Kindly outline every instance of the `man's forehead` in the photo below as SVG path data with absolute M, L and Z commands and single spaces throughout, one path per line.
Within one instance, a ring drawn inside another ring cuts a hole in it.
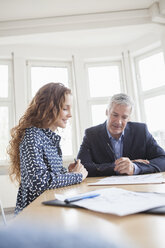
M 129 105 L 123 104 L 119 104 L 113 103 L 110 109 L 129 109 L 129 111 L 132 107 Z

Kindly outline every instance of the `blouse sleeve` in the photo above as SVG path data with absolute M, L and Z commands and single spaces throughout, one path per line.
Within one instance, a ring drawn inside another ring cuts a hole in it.
M 45 163 L 44 159 L 43 158 L 43 143 L 42 139 L 39 134 L 35 133 L 29 133 L 31 134 L 26 133 L 24 139 L 24 141 L 20 147 L 20 157 L 22 162 L 21 175 L 21 185 L 25 184 L 31 191 L 38 191 L 42 192 L 46 190 L 47 189 L 57 188 L 79 183 L 82 181 L 82 174 L 80 173 L 69 173 L 64 169 L 66 168 L 62 167 L 63 168 L 60 173 L 58 172 L 52 172 Z

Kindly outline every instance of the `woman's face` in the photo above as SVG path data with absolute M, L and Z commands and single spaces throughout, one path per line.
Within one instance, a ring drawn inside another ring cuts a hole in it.
M 49 128 L 53 131 L 55 131 L 58 127 L 63 128 L 65 128 L 67 123 L 68 119 L 72 117 L 71 111 L 72 103 L 72 96 L 70 94 L 66 94 L 65 97 L 65 101 L 61 110 L 60 111 L 59 115 L 54 124 L 52 124 Z

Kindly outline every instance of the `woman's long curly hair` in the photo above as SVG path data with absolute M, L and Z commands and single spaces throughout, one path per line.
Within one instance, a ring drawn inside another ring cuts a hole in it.
M 65 101 L 65 94 L 71 94 L 71 90 L 66 87 L 60 83 L 48 83 L 39 89 L 29 105 L 24 115 L 20 119 L 18 125 L 11 129 L 11 138 L 7 152 L 8 152 L 10 158 L 10 162 L 9 175 L 12 181 L 16 180 L 19 184 L 21 180 L 20 175 L 20 154 L 19 149 L 20 143 L 24 137 L 25 129 L 29 127 L 47 128 L 51 126 L 57 119 Z

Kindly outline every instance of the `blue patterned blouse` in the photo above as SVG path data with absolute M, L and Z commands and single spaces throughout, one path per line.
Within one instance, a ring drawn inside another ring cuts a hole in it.
M 24 137 L 20 145 L 20 161 L 21 179 L 21 183 L 18 192 L 15 213 L 18 213 L 35 199 L 43 192 L 48 189 L 51 189 L 70 185 L 80 183 L 82 180 L 82 173 L 68 173 L 66 168 L 62 167 L 62 153 L 59 144 L 61 137 L 53 132 L 49 129 L 44 129 L 33 127 L 26 129 Z

